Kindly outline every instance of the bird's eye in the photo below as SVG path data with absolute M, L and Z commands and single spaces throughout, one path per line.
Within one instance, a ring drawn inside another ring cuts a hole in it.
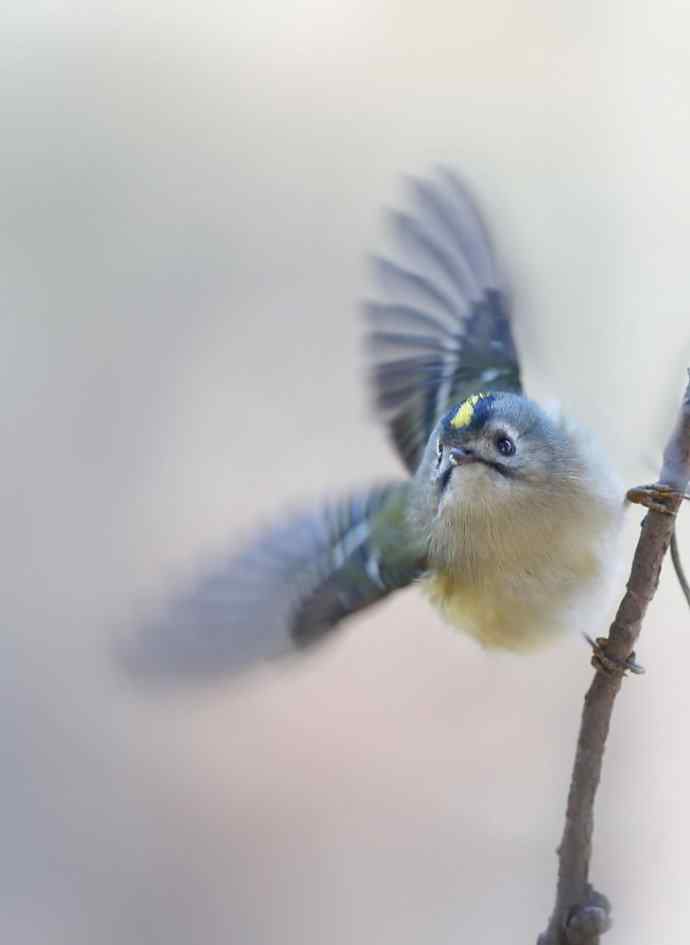
M 514 455 L 516 450 L 515 444 L 510 437 L 503 435 L 499 435 L 495 442 L 496 450 L 502 455 L 506 457 Z

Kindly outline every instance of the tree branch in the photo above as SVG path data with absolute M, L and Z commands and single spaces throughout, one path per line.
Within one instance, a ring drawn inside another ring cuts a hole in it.
M 678 581 L 687 603 L 690 605 L 690 585 L 685 574 L 678 545 L 676 530 L 674 529 L 670 545 L 670 550 L 672 561 Z
M 588 884 L 593 828 L 593 809 L 614 702 L 627 668 L 634 667 L 634 649 L 647 608 L 655 593 L 664 556 L 672 539 L 676 514 L 684 498 L 690 476 L 690 384 L 689 380 L 675 427 L 665 450 L 658 484 L 629 491 L 628 498 L 649 507 L 643 523 L 626 591 L 606 640 L 597 642 L 593 659 L 597 671 L 585 698 L 567 806 L 564 832 L 558 851 L 559 867 L 555 906 L 547 929 L 539 938 L 538 945 L 598 945 L 600 934 L 610 927 L 609 902 Z

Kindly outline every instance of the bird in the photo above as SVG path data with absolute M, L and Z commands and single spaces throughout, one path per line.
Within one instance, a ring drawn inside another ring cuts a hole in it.
M 371 260 L 377 293 L 364 303 L 368 381 L 373 407 L 403 465 L 407 476 L 351 491 L 335 500 L 312 503 L 285 515 L 215 561 L 169 597 L 128 636 L 122 655 L 130 673 L 152 676 L 233 673 L 274 657 L 310 649 L 352 618 L 412 584 L 418 586 L 448 624 L 474 637 L 484 648 L 527 652 L 558 638 L 574 624 L 586 602 L 599 600 L 610 580 L 612 550 L 620 532 L 624 504 L 622 486 L 610 462 L 590 432 L 564 417 L 557 405 L 536 403 L 525 394 L 513 331 L 513 305 L 509 285 L 499 267 L 487 225 L 464 178 L 448 168 L 438 168 L 430 179 L 410 179 L 410 211 L 390 211 L 388 217 L 398 257 L 374 256 Z

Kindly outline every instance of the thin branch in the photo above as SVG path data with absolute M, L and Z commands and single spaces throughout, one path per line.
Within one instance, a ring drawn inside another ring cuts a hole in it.
M 689 606 L 690 606 L 690 586 L 686 577 L 678 545 L 676 529 L 674 529 L 670 545 L 670 552 L 673 564 L 679 584 Z
M 597 670 L 585 699 L 567 805 L 564 833 L 558 850 L 559 866 L 555 906 L 547 930 L 540 936 L 538 945 L 599 945 L 600 935 L 610 926 L 608 901 L 590 887 L 589 874 L 593 828 L 593 809 L 614 702 L 626 670 L 634 659 L 634 649 L 647 608 L 655 593 L 664 556 L 672 540 L 676 514 L 684 498 L 690 476 L 690 384 L 689 380 L 676 424 L 665 451 L 658 485 L 630 491 L 628 498 L 649 506 L 638 542 L 626 591 L 606 640 L 598 642 L 593 660 Z

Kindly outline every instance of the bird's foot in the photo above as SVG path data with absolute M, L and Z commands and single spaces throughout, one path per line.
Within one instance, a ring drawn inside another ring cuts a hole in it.
M 624 676 L 629 671 L 635 675 L 645 674 L 645 668 L 636 662 L 634 650 L 624 661 L 607 653 L 609 638 L 597 637 L 595 641 L 585 633 L 585 638 L 592 648 L 592 654 L 591 663 L 594 668 L 601 670 L 609 675 L 619 674 Z
M 642 505 L 647 508 L 668 515 L 677 514 L 671 506 L 672 500 L 680 498 L 686 499 L 690 497 L 686 494 L 682 494 L 669 486 L 659 483 L 655 483 L 632 488 L 626 493 L 626 498 L 629 502 Z

